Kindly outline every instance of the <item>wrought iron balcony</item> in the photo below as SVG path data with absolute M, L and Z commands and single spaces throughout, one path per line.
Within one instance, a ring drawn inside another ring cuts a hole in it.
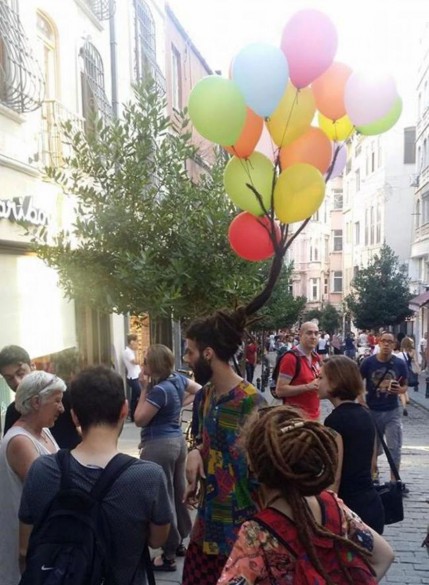
M 106 20 L 110 20 L 113 16 L 115 12 L 116 6 L 116 2 L 113 0 L 84 0 L 84 2 L 95 16 L 96 16 L 98 20 L 102 21 Z
M 55 100 L 45 100 L 42 105 L 41 160 L 42 166 L 61 166 L 65 158 L 71 154 L 71 147 L 65 136 L 64 125 L 66 122 L 70 122 L 73 134 L 79 131 L 84 131 L 84 119 L 76 114 L 70 111 L 61 103 Z
M 9 5 L 5 0 L 0 0 L 0 103 L 19 113 L 31 112 L 39 108 L 42 102 L 44 93 L 44 81 L 42 72 L 39 65 L 34 56 L 28 40 L 24 32 L 19 16 Z

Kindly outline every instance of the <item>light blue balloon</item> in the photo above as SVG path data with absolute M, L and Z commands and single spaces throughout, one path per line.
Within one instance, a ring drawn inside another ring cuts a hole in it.
M 243 48 L 234 58 L 232 66 L 232 77 L 239 87 L 245 99 L 247 106 L 260 116 L 265 118 L 271 115 L 276 108 L 285 91 L 289 75 L 289 67 L 284 53 L 277 47 L 263 43 L 253 43 Z

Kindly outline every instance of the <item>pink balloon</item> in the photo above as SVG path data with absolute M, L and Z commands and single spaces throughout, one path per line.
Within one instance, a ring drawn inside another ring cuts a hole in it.
M 356 71 L 351 75 L 346 84 L 345 89 L 345 105 L 347 113 L 349 117 L 355 126 L 361 126 L 366 125 L 378 120 L 386 115 L 392 108 L 395 101 L 398 97 L 396 85 L 392 76 L 388 75 L 382 75 L 372 76 L 362 71 Z
M 264 124 L 261 136 L 255 148 L 255 150 L 263 154 L 269 158 L 273 162 L 274 162 L 278 154 L 279 147 L 273 142 L 270 134 L 266 125 Z
M 332 63 L 337 49 L 338 41 L 337 32 L 335 26 L 328 16 L 317 10 L 308 9 L 297 12 L 288 22 L 283 31 L 281 43 L 281 48 L 285 54 L 289 65 L 289 74 L 293 85 L 299 89 L 305 87 L 327 70 Z
M 333 143 L 333 158 L 331 162 L 331 166 L 329 167 L 327 172 L 324 176 L 329 180 L 333 179 L 339 176 L 345 168 L 347 160 L 347 149 L 344 144 L 340 146 L 338 143 Z M 333 163 L 333 167 L 331 173 L 330 170 Z

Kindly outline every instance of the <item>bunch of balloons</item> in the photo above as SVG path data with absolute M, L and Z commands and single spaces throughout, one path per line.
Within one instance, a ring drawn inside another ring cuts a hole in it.
M 387 75 L 372 78 L 364 72 L 354 71 L 345 64 L 334 61 L 338 43 L 336 28 L 328 16 L 316 10 L 301 10 L 294 15 L 284 27 L 280 47 L 262 43 L 253 43 L 243 48 L 233 59 L 229 79 L 214 75 L 203 78 L 194 87 L 189 97 L 188 108 L 191 121 L 202 136 L 224 147 L 232 156 L 224 171 L 224 190 L 242 212 L 231 223 L 228 234 L 231 247 L 241 257 L 253 261 L 270 258 L 281 246 L 284 250 L 288 246 L 287 225 L 310 219 L 324 199 L 326 181 L 340 175 L 346 163 L 347 151 L 344 143 L 356 131 L 364 135 L 375 135 L 389 130 L 398 120 L 403 106 L 393 78 Z

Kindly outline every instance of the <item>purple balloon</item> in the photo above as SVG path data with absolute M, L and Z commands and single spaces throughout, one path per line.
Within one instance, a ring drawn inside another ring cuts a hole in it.
M 339 176 L 343 171 L 346 165 L 347 157 L 347 149 L 344 144 L 340 146 L 339 144 L 334 142 L 333 145 L 333 161 L 335 156 L 335 162 L 330 161 L 333 166 L 332 170 L 330 173 L 331 166 L 325 175 L 326 179 L 329 175 L 329 180 L 333 179 Z
M 385 116 L 392 108 L 395 101 L 398 97 L 396 85 L 392 76 L 388 75 L 381 75 L 374 77 L 360 71 L 357 71 L 352 73 L 347 82 L 345 88 L 344 100 L 347 113 L 352 122 L 356 126 L 363 126 L 371 123 Z

